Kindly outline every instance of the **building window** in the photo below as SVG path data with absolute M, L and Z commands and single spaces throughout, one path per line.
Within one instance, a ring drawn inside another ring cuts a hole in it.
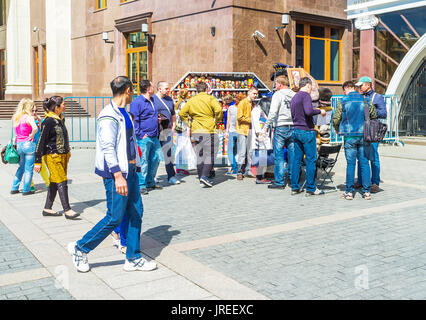
M 43 61 L 43 81 L 44 83 L 47 82 L 47 58 L 46 45 L 42 45 Z
M 327 82 L 339 82 L 341 78 L 341 47 L 342 29 L 332 27 L 301 23 L 296 23 L 296 67 L 302 67 L 318 81 Z
M 97 5 L 97 9 L 103 9 L 107 7 L 107 0 L 96 0 Z
M 6 1 L 4 0 L 0 0 L 0 26 L 2 26 L 6 24 Z
M 148 49 L 147 37 L 144 33 L 140 32 L 135 32 L 127 34 L 126 39 L 127 44 L 126 47 L 126 65 L 127 75 L 133 83 L 134 87 L 134 92 L 140 95 L 140 81 L 144 79 L 148 79 L 148 56 L 147 47 Z

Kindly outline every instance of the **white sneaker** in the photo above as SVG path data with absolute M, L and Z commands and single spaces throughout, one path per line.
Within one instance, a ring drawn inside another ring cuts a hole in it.
M 141 257 L 141 258 L 130 261 L 126 258 L 125 263 L 123 269 L 126 271 L 151 271 L 157 268 L 157 265 L 155 261 L 148 261 L 145 259 Z
M 68 251 L 72 256 L 73 263 L 76 268 L 79 272 L 87 272 L 91 269 L 88 262 L 87 255 L 81 251 L 77 249 L 76 244 L 76 242 L 70 242 L 67 247 Z
M 176 185 L 182 183 L 174 176 L 169 179 L 169 184 Z

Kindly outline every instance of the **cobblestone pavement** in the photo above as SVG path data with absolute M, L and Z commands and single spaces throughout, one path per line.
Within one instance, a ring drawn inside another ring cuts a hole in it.
M 91 273 L 103 280 L 105 293 L 109 298 L 132 299 L 179 299 L 183 296 L 166 288 L 174 278 L 177 285 L 194 289 L 188 299 L 227 299 L 231 298 L 276 299 L 426 299 L 426 249 L 425 245 L 426 219 L 426 146 L 407 145 L 403 147 L 381 146 L 382 191 L 373 195 L 371 201 L 365 201 L 358 193 L 352 202 L 339 198 L 342 191 L 328 193 L 324 196 L 307 198 L 302 195 L 290 196 L 290 190 L 269 190 L 263 185 L 255 185 L 253 178 L 240 181 L 223 175 L 225 168 L 218 168 L 214 188 L 201 188 L 194 175 L 183 177 L 181 185 L 169 186 L 165 183 L 164 164 L 160 164 L 159 177 L 165 188 L 156 190 L 143 197 L 144 208 L 142 245 L 144 253 L 157 261 L 161 267 L 152 279 L 143 279 L 124 285 L 118 271 L 123 258 L 113 253 L 109 241 L 88 256 L 97 266 Z M 73 149 L 69 169 L 71 206 L 82 213 L 82 219 L 62 227 L 63 222 L 42 219 L 38 210 L 28 216 L 34 224 L 43 231 L 43 241 L 54 241 L 63 249 L 68 241 L 75 240 L 101 217 L 106 210 L 105 195 L 101 180 L 93 173 L 94 149 Z M 40 177 L 36 176 L 36 185 L 40 192 L 21 203 L 15 203 L 12 195 L 3 196 L 4 200 L 21 213 L 35 206 L 42 207 L 45 195 Z M 47 267 L 52 277 L 46 277 L 46 283 L 34 283 L 34 287 L 46 287 L 55 276 L 54 264 L 45 262 L 42 258 L 50 252 L 31 247 L 30 251 L 36 254 L 41 263 L 28 258 L 29 269 Z M 346 160 L 341 152 L 333 178 L 339 189 L 343 189 Z M 9 181 L 3 182 L 3 195 L 10 183 L 15 167 L 3 165 L 0 169 L 9 174 Z M 0 281 L 0 298 L 15 290 L 19 284 L 2 286 Z M 85 299 L 88 295 L 80 295 L 77 288 L 70 288 L 70 295 L 77 299 Z M 12 228 L 18 239 L 22 238 L 17 227 Z M 239 294 L 227 295 L 238 285 Z M 56 297 L 65 298 L 67 294 L 60 292 Z M 0 233 L 7 229 L 0 225 Z M 148 288 L 146 293 L 141 293 L 142 288 Z M 114 257 L 113 263 L 105 262 Z M 7 217 L 1 220 L 7 225 Z

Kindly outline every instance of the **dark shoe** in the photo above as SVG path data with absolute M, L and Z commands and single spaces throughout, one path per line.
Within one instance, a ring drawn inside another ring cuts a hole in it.
M 380 189 L 378 185 L 374 184 L 372 184 L 370 190 L 371 193 L 376 193 L 380 191 Z
M 285 189 L 285 186 L 283 185 L 278 185 L 274 183 L 270 185 L 269 184 L 268 189 L 281 189 L 281 190 Z
M 256 179 L 256 184 L 271 184 L 271 181 L 266 179 L 264 179 L 260 180 Z
M 215 170 L 211 171 L 208 177 L 208 179 L 212 179 L 215 178 L 215 171 L 213 171 Z
M 159 183 L 154 184 L 156 185 L 147 188 L 149 192 L 150 191 L 155 189 L 159 190 L 163 189 L 162 185 Z
M 10 194 L 17 194 L 21 192 L 18 190 L 12 190 L 11 189 Z
M 243 180 L 243 175 L 240 173 L 238 173 L 237 176 L 237 180 Z
M 50 216 L 52 217 L 61 216 L 62 214 L 58 212 L 54 213 L 50 213 L 44 210 L 42 212 L 43 217 L 44 216 Z
M 25 196 L 35 194 L 35 191 L 29 191 L 27 192 L 23 192 L 22 195 Z
M 204 185 L 208 187 L 212 187 L 213 185 L 212 183 L 207 177 L 203 176 L 200 178 L 200 182 L 204 184 Z
M 291 191 L 291 195 L 294 195 L 302 193 L 304 190 L 302 189 L 298 189 L 300 190 L 293 190 Z
M 142 196 L 143 195 L 147 195 L 149 193 L 147 188 L 142 188 L 141 191 Z
M 355 189 L 359 189 L 362 188 L 362 185 L 358 183 L 355 183 L 354 186 Z
M 309 191 L 306 191 L 305 196 L 308 196 L 306 197 L 310 196 L 323 195 L 325 194 L 324 190 L 317 189 L 313 192 Z
M 64 213 L 65 218 L 68 219 L 72 220 L 78 217 L 79 215 L 80 217 L 80 213 L 76 213 L 72 215 L 68 215 Z

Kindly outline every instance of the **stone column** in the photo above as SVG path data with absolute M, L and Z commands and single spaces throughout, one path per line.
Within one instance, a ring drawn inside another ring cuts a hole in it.
M 15 0 L 9 2 L 9 9 L 7 17 L 6 44 L 7 78 L 6 90 L 5 94 L 7 99 L 12 100 L 17 100 L 23 97 L 32 97 L 31 56 L 31 36 L 30 13 L 30 0 Z
M 46 36 L 47 58 L 47 80 L 44 92 L 45 96 L 51 96 L 55 94 L 64 95 L 68 95 L 72 93 L 72 61 L 71 38 L 71 0 L 46 0 Z
M 360 30 L 360 60 L 359 73 L 360 77 L 365 76 L 369 76 L 374 82 L 375 76 L 375 28 L 378 23 L 378 18 L 373 15 L 359 17 L 355 21 L 355 27 Z

